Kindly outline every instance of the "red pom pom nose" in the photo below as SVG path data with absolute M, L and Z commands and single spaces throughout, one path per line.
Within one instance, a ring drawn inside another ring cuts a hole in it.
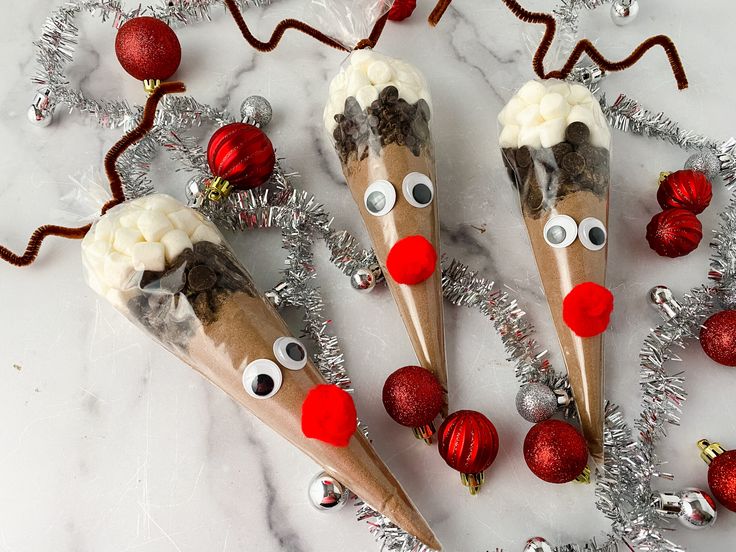
M 322 384 L 315 387 L 310 390 L 302 406 L 302 431 L 306 437 L 317 439 L 332 445 L 342 447 L 347 446 L 357 427 L 357 414 L 352 397 L 345 391 L 335 385 Z
M 426 280 L 434 273 L 437 263 L 437 253 L 433 245 L 423 236 L 417 235 L 403 238 L 394 245 L 389 252 L 386 263 L 389 274 L 397 283 L 411 285 L 420 283 Z
M 578 285 L 566 296 L 563 302 L 563 319 L 573 332 L 580 337 L 592 337 L 600 334 L 605 331 L 609 323 L 613 308 L 614 298 L 610 291 L 604 287 L 592 282 L 587 282 Z

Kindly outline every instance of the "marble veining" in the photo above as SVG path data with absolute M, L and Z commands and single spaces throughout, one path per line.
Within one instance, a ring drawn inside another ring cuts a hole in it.
M 351 508 L 321 516 L 308 505 L 305 488 L 317 466 L 136 329 L 86 287 L 82 279 L 78 243 L 54 239 L 45 245 L 38 263 L 27 269 L 0 267 L 0 552 L 376 551 L 367 527 L 354 521 Z M 373 443 L 451 552 L 518 551 L 528 537 L 540 534 L 556 544 L 603 533 L 608 523 L 594 508 L 593 486 L 552 486 L 535 479 L 523 463 L 521 446 L 529 425 L 514 412 L 515 380 L 493 328 L 474 311 L 446 306 L 446 326 L 452 409 L 471 408 L 485 412 L 499 429 L 501 449 L 479 497 L 470 497 L 436 453 L 387 418 L 380 401 L 383 380 L 396 368 L 416 361 L 387 289 L 356 296 L 347 279 L 329 265 L 326 251 L 318 245 L 316 258 L 326 310 L 341 341 L 356 390 L 356 405 L 371 431 Z M 558 367 L 561 361 L 514 190 L 509 183 L 498 150 L 496 115 L 531 72 L 529 45 L 540 29 L 521 25 L 497 2 L 457 0 L 435 30 L 424 23 L 431 6 L 422 2 L 410 21 L 388 25 L 377 50 L 407 59 L 423 71 L 431 87 L 443 254 L 462 260 L 519 297 Z M 346 56 L 292 33 L 274 53 L 260 54 L 247 49 L 231 20 L 218 8 L 210 22 L 178 30 L 184 53 L 179 75 L 196 99 L 237 112 L 242 99 L 253 93 L 269 97 L 275 112 L 268 132 L 287 168 L 301 174 L 297 184 L 317 195 L 335 217 L 335 224 L 367 240 L 322 122 L 328 82 Z M 0 82 L 0 168 L 0 242 L 19 250 L 34 227 L 47 222 L 73 222 L 80 216 L 63 198 L 82 175 L 101 174 L 102 157 L 121 131 L 95 128 L 81 114 L 58 111 L 53 125 L 43 130 L 26 122 L 34 65 L 32 43 L 55 0 L 16 3 L 0 22 L 3 78 Z M 657 173 L 681 167 L 688 155 L 669 146 L 614 133 L 608 283 L 617 299 L 607 343 L 607 396 L 621 405 L 630 421 L 638 415 L 638 345 L 658 317 L 644 302 L 649 287 L 664 282 L 678 294 L 706 280 L 708 255 L 707 238 L 693 255 L 674 261 L 656 257 L 643 240 L 645 225 L 657 209 L 655 196 Z M 678 43 L 692 88 L 678 94 L 662 52 L 656 51 L 623 75 L 612 75 L 603 86 L 611 99 L 622 91 L 694 128 L 722 138 L 736 133 L 736 118 L 729 108 L 735 79 L 716 52 L 728 44 L 735 7 L 725 0 L 699 5 L 646 0 L 634 25 L 623 29 L 613 26 L 605 9 L 583 16 L 581 30 L 611 57 L 623 57 L 645 36 L 667 32 Z M 695 345 L 681 355 L 690 393 L 682 423 L 658 449 L 677 478 L 659 483 L 663 490 L 706 485 L 706 471 L 694 443 L 703 436 L 736 448 L 733 372 L 709 362 Z M 90 95 L 143 102 L 141 87 L 119 68 L 113 54 L 114 29 L 87 15 L 80 18 L 80 45 L 67 75 Z M 283 259 L 278 231 L 228 236 L 262 290 L 276 284 Z M 736 515 L 721 508 L 716 528 L 696 533 L 677 528 L 671 537 L 694 551 L 721 550 L 736 537 Z M 304 16 L 306 2 L 278 0 L 270 7 L 245 14 L 258 36 L 266 36 L 280 18 Z M 151 170 L 157 188 L 181 197 L 187 178 L 161 153 Z M 701 219 L 708 236 L 729 196 L 717 185 L 714 204 Z M 550 9 L 550 1 L 528 0 L 529 9 Z M 298 331 L 299 313 L 286 312 L 287 321 Z M 710 41 L 693 30 L 707 29 Z M 197 131 L 204 139 L 212 129 Z

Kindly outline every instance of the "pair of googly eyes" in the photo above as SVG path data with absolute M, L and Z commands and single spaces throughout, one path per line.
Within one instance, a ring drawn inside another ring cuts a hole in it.
M 258 399 L 267 399 L 275 395 L 279 390 L 283 381 L 283 377 L 280 367 L 270 359 L 256 359 L 248 364 L 244 371 L 242 379 L 245 391 L 252 397 Z M 281 365 L 290 370 L 300 370 L 306 366 L 307 360 L 307 353 L 303 344 L 297 339 L 290 337 L 280 337 L 273 343 L 273 351 L 276 358 Z
M 396 203 L 397 195 L 393 186 L 388 180 L 377 180 L 370 184 L 364 194 L 364 204 L 367 211 L 372 215 L 378 217 L 385 215 L 391 211 Z M 434 196 L 434 190 L 431 178 L 421 173 L 413 172 L 406 175 L 402 183 L 402 191 L 405 198 L 410 205 L 419 208 L 424 208 L 431 204 Z
M 579 238 L 583 246 L 589 250 L 594 251 L 600 250 L 605 246 L 607 239 L 607 232 L 603 223 L 596 218 L 590 217 L 583 219 L 579 225 L 569 215 L 556 215 L 549 220 L 545 225 L 544 230 L 544 238 L 547 244 L 554 248 L 565 248 L 571 245 L 575 240 Z

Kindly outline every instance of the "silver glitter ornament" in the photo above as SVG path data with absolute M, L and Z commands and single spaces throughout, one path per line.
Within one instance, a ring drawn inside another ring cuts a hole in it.
M 53 119 L 53 113 L 50 111 L 44 111 L 37 109 L 34 105 L 30 105 L 27 111 L 27 117 L 30 123 L 34 125 L 42 128 L 50 125 Z
M 516 396 L 516 408 L 520 415 L 526 420 L 533 423 L 538 423 L 546 420 L 552 417 L 557 410 L 558 406 L 558 398 L 554 391 L 546 385 L 536 382 L 532 382 L 521 387 Z
M 610 13 L 613 21 L 617 26 L 625 26 L 631 23 L 637 17 L 639 10 L 639 5 L 638 0 L 615 0 L 612 4 Z
M 260 128 L 266 127 L 270 122 L 272 118 L 272 107 L 270 103 L 266 98 L 256 95 L 247 97 L 242 103 L 240 109 L 242 121 Z
M 522 552 L 554 552 L 553 548 L 544 538 L 540 537 L 533 537 L 527 541 L 525 546 Z
M 375 287 L 381 277 L 381 271 L 379 265 L 374 265 L 367 268 L 363 267 L 359 268 L 352 274 L 350 279 L 353 289 L 365 293 L 371 292 Z
M 721 168 L 721 163 L 717 156 L 711 151 L 706 150 L 690 155 L 685 164 L 685 168 L 703 173 L 711 183 L 715 178 L 719 176 Z
M 706 528 L 711 526 L 715 523 L 717 515 L 717 508 L 714 499 L 707 493 L 699 489 L 693 488 L 688 488 L 681 493 L 681 512 L 678 519 L 682 525 L 688 528 L 697 530 Z
M 340 510 L 348 501 L 350 492 L 331 476 L 324 472 L 319 473 L 310 481 L 308 489 L 308 496 L 310 504 L 316 509 L 323 512 L 328 512 Z
M 675 300 L 672 292 L 668 287 L 661 285 L 652 288 L 649 292 L 649 300 L 651 304 L 660 314 L 665 321 L 669 320 L 677 316 L 681 309 L 680 304 Z

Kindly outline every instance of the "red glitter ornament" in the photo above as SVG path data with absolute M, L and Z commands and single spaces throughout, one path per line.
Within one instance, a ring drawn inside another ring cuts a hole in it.
M 171 77 L 178 69 L 181 59 L 181 46 L 175 33 L 164 21 L 151 17 L 135 17 L 122 25 L 117 33 L 115 44 L 116 55 L 121 65 L 130 75 L 139 80 L 165 80 Z
M 497 456 L 499 445 L 499 438 L 495 427 L 491 421 L 480 412 L 469 410 L 461 410 L 449 415 L 440 426 L 438 433 L 438 451 L 449 466 L 461 473 L 461 479 L 464 485 L 468 487 L 471 494 L 475 495 L 484 481 L 484 472 L 493 462 Z
M 536 424 L 530 429 L 525 439 L 523 449 L 525 460 L 530 470 L 539 478 L 550 483 L 566 483 L 572 481 L 581 476 L 585 470 L 588 458 L 588 451 L 585 439 L 579 431 L 568 423 L 558 420 L 548 420 Z
M 655 215 L 647 226 L 646 238 L 651 248 L 661 256 L 675 258 L 689 254 L 697 248 L 703 236 L 701 223 L 691 211 L 679 208 L 672 208 Z
M 418 366 L 405 366 L 395 371 L 387 378 L 383 388 L 382 398 L 385 409 L 392 419 L 403 426 L 414 428 L 416 437 L 424 439 L 427 443 L 431 443 L 431 437 L 435 432 L 433 421 L 440 412 L 445 403 L 445 392 L 434 374 L 428 370 Z
M 315 387 L 310 390 L 302 406 L 302 432 L 306 437 L 317 439 L 332 445 L 342 447 L 347 446 L 357 427 L 357 414 L 352 397 L 347 392 L 335 385 L 322 384 Z
M 705 210 L 712 200 L 712 185 L 702 172 L 690 170 L 680 170 L 666 176 L 661 183 L 657 192 L 657 200 L 663 210 L 674 208 L 683 208 L 697 215 Z
M 563 301 L 563 319 L 573 332 L 580 337 L 593 337 L 605 331 L 609 324 L 614 305 L 614 299 L 612 294 L 608 289 L 593 282 L 587 282 L 575 286 Z
M 717 313 L 710 317 L 704 324 L 700 332 L 700 343 L 703 350 L 709 357 L 720 364 L 727 366 L 736 367 L 736 310 L 726 310 Z
M 708 483 L 711 491 L 716 499 L 724 506 L 731 511 L 736 512 L 736 450 L 725 451 L 719 443 L 711 443 L 707 440 L 703 439 L 698 442 L 698 445 L 701 450 L 701 458 L 709 465 L 708 472 Z
M 409 17 L 413 12 L 416 7 L 416 0 L 395 0 L 389 12 L 388 18 L 393 21 L 400 21 Z
M 212 195 L 214 190 L 222 196 L 228 195 L 232 188 L 241 189 L 249 189 L 257 187 L 265 183 L 272 174 L 275 163 L 275 153 L 272 143 L 263 131 L 252 125 L 244 123 L 231 123 L 220 128 L 212 136 L 207 147 L 207 158 L 209 166 L 216 179 L 210 185 L 210 198 L 216 200 L 220 198 Z
M 397 283 L 411 285 L 420 283 L 428 279 L 436 271 L 437 255 L 435 248 L 427 239 L 420 235 L 405 237 L 397 242 L 388 253 L 386 263 L 389 274 Z

